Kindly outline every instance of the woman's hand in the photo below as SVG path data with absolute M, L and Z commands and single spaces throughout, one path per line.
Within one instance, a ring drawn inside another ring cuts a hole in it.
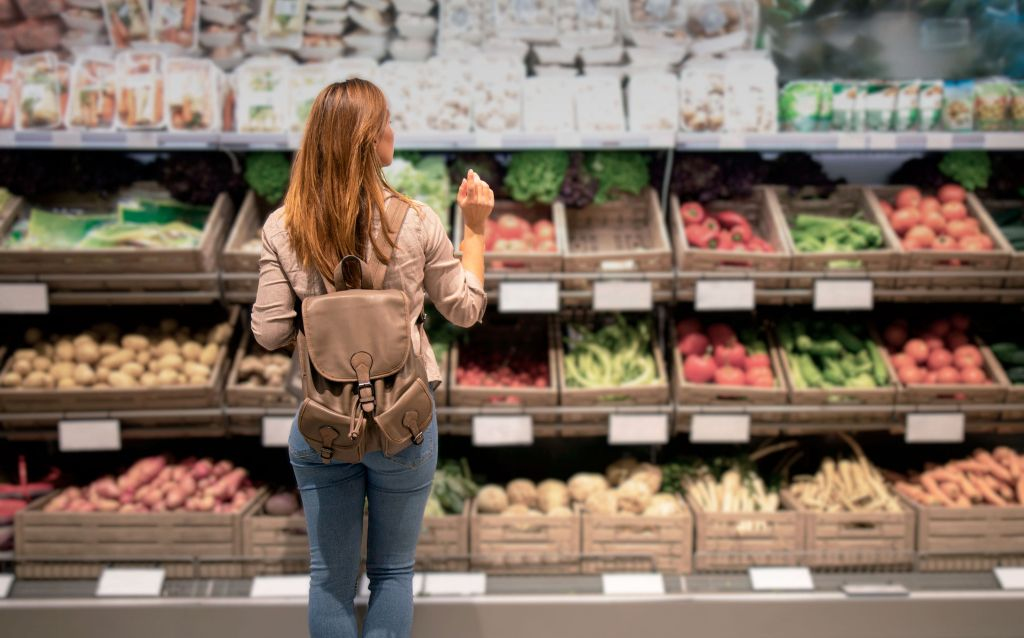
M 494 194 L 490 187 L 474 171 L 469 170 L 462 182 L 458 191 L 457 202 L 462 211 L 465 225 L 475 233 L 482 236 L 484 232 L 485 222 L 492 211 L 494 206 Z

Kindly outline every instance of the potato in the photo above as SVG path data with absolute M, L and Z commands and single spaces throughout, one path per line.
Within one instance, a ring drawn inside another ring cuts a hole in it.
M 135 379 L 130 376 L 119 371 L 109 373 L 109 382 L 112 387 L 119 388 L 126 388 L 135 387 L 137 384 Z
M 44 372 L 49 370 L 52 364 L 50 359 L 46 357 L 40 356 L 32 360 L 32 366 L 33 370 L 40 371 Z
M 159 385 L 158 378 L 156 374 L 146 371 L 148 372 L 143 373 L 140 379 L 140 384 L 144 387 L 155 387 Z
M 158 357 L 162 357 L 170 354 L 179 355 L 179 346 L 173 339 L 165 338 L 154 348 L 152 350 L 153 354 Z
M 74 358 L 76 362 L 86 364 L 93 364 L 100 360 L 101 356 L 100 347 L 95 341 L 87 340 L 75 344 Z
M 64 378 L 72 378 L 74 373 L 75 364 L 70 361 L 61 361 L 52 365 L 49 371 L 58 381 Z
M 132 377 L 135 379 L 139 379 L 145 371 L 144 365 L 134 362 L 128 362 L 121 366 L 119 371 Z
M 37 355 L 36 349 L 28 348 L 17 349 L 13 354 L 13 358 L 15 361 L 19 361 L 23 360 L 30 361 L 36 357 Z
M 33 371 L 28 374 L 23 383 L 23 387 L 30 388 L 45 388 L 49 387 L 48 376 L 44 372 L 38 371 Z
M 154 359 L 150 359 L 145 365 L 147 371 L 149 372 L 156 373 L 160 372 L 160 368 L 158 360 Z
M 71 341 L 67 339 L 61 339 L 55 346 L 56 359 L 59 361 L 70 361 L 74 360 L 75 348 Z
M 177 385 L 178 381 L 178 373 L 172 369 L 162 369 L 157 376 L 158 381 L 158 385 Z
M 109 379 L 109 377 L 111 370 L 105 366 L 100 365 L 100 366 L 96 368 L 95 375 L 95 381 L 98 383 L 106 383 Z
M 23 381 L 22 375 L 16 372 L 9 372 L 4 374 L 0 382 L 5 387 L 17 387 L 21 385 Z
M 198 376 L 209 377 L 211 373 L 210 367 L 199 363 L 187 362 L 184 365 L 184 371 L 187 376 Z
M 190 340 L 181 345 L 180 353 L 186 361 L 198 362 L 203 348 L 197 341 Z
M 24 338 L 25 343 L 29 345 L 34 345 L 42 340 L 43 336 L 42 332 L 39 328 L 33 327 L 28 329 L 25 333 Z
M 57 383 L 57 389 L 72 389 L 80 387 L 75 381 L 72 377 L 65 377 L 59 379 Z
M 109 389 L 112 387 L 110 384 L 103 382 L 99 383 L 97 383 L 92 386 L 93 389 Z
M 99 352 L 101 357 L 108 356 L 112 354 L 115 354 L 121 350 L 120 346 L 115 343 L 109 342 L 105 342 L 99 345 Z
M 217 325 L 211 330 L 208 336 L 208 342 L 219 345 L 227 343 L 231 335 L 232 330 L 230 325 L 225 322 Z
M 123 349 L 115 353 L 108 355 L 101 360 L 101 365 L 113 369 L 117 369 L 125 364 L 134 360 L 134 354 L 133 350 Z
M 185 383 L 185 385 L 202 386 L 208 384 L 209 380 L 209 376 L 187 376 Z
M 159 358 L 158 365 L 160 370 L 170 370 L 179 371 L 183 368 L 184 362 L 180 355 L 176 354 L 166 354 Z
M 151 344 L 147 338 L 137 333 L 134 333 L 123 336 L 121 340 L 121 346 L 126 349 L 138 351 L 148 350 Z
M 78 385 L 85 386 L 91 386 L 96 380 L 96 375 L 92 368 L 88 364 L 80 363 L 75 368 L 73 374 L 73 378 Z
M 26 377 L 34 369 L 32 363 L 33 359 L 26 359 L 15 360 L 15 361 L 12 367 L 12 371 Z
M 34 348 L 37 355 L 45 357 L 52 357 L 54 353 L 54 348 L 52 344 L 39 342 L 39 343 L 35 344 Z
M 220 349 L 220 346 L 215 343 L 210 343 L 204 347 L 198 361 L 203 364 L 211 367 L 216 363 Z

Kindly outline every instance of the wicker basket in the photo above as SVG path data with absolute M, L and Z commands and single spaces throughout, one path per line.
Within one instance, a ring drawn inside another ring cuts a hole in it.
M 255 298 L 258 282 L 260 251 L 242 250 L 243 246 L 252 239 L 258 239 L 264 222 L 273 207 L 257 196 L 253 191 L 248 191 L 244 199 L 242 205 L 227 237 L 223 251 L 220 256 L 221 269 L 227 275 L 246 275 L 251 276 L 245 278 L 225 277 L 223 285 L 224 295 L 229 301 L 245 303 L 251 303 Z
M 980 505 L 967 508 L 949 508 L 938 506 L 925 506 L 903 499 L 917 515 L 917 538 L 918 568 L 922 571 L 986 571 L 998 566 L 1024 565 L 1024 506 L 997 507 Z
M 840 185 L 828 198 L 807 199 L 791 196 L 786 187 L 768 187 L 766 198 L 768 208 L 783 221 L 785 241 L 788 249 L 792 254 L 792 271 L 840 272 L 855 275 L 879 271 L 893 271 L 900 265 L 897 250 L 900 241 L 888 224 L 884 222 L 884 215 L 877 203 L 864 188 Z M 876 224 L 882 233 L 885 248 L 859 251 L 807 253 L 798 251 L 790 229 L 794 219 L 802 213 L 841 219 L 848 219 L 861 212 L 867 221 Z M 791 278 L 788 283 L 790 288 L 809 289 L 814 285 L 811 278 Z M 860 262 L 860 268 L 847 268 L 835 263 L 850 260 Z M 875 281 L 879 287 L 891 287 L 895 280 L 885 278 Z
M 41 511 L 55 497 L 55 493 L 38 500 L 15 516 L 16 539 L 15 556 L 17 577 L 32 579 L 85 579 L 98 577 L 106 566 L 149 564 L 165 567 L 167 578 L 239 578 L 243 576 L 242 520 L 254 512 L 263 500 L 261 493 L 252 499 L 242 513 L 226 514 L 179 512 L 126 514 L 122 513 L 53 513 Z
M 695 518 L 694 569 L 699 572 L 738 572 L 754 566 L 800 565 L 805 541 L 802 518 L 794 511 L 736 513 L 706 512 L 690 497 L 686 497 Z
M 556 273 L 562 271 L 565 248 L 565 235 L 556 225 L 555 232 L 556 252 L 543 253 L 537 252 L 501 252 L 490 250 L 485 253 L 485 267 L 488 272 L 533 273 Z M 533 223 L 542 220 L 547 220 L 556 223 L 553 208 L 547 205 L 530 205 L 510 200 L 497 200 L 490 218 L 498 221 L 503 214 L 511 214 Z M 457 258 L 461 258 L 461 253 L 458 249 L 463 237 L 463 218 L 461 209 L 456 203 L 453 230 Z
M 580 572 L 581 546 L 581 515 L 577 512 L 570 516 L 549 517 L 541 515 L 511 516 L 479 513 L 474 501 L 470 520 L 471 568 L 494 574 L 575 574 Z
M 915 513 L 907 507 L 901 513 L 883 512 L 820 512 L 806 508 L 787 489 L 781 492 L 782 503 L 789 509 L 798 512 L 803 519 L 805 538 L 804 564 L 811 567 L 839 567 L 843 568 L 884 566 L 892 568 L 899 566 L 911 567 L 914 559 L 915 525 Z
M 583 573 L 625 572 L 632 571 L 686 574 L 692 571 L 693 518 L 686 504 L 680 499 L 681 513 L 674 516 L 659 517 L 622 515 L 594 515 L 584 511 L 582 515 Z
M 784 237 L 781 220 L 767 205 L 767 188 L 757 188 L 751 198 L 740 200 L 715 200 L 704 205 L 706 212 L 736 211 L 751 221 L 751 227 L 775 248 L 776 253 L 755 253 L 744 251 L 721 251 L 691 246 L 686 238 L 685 225 L 680 214 L 680 203 L 677 196 L 671 195 L 669 216 L 675 252 L 675 264 L 682 271 L 736 271 L 738 276 L 747 271 L 781 272 L 791 270 L 790 250 Z M 768 279 L 756 280 L 756 287 L 768 289 L 786 288 L 786 277 Z

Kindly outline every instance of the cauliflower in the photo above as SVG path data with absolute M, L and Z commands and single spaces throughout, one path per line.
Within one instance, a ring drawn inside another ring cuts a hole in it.
M 634 479 L 630 479 L 620 485 L 616 490 L 620 509 L 624 512 L 635 514 L 640 514 L 644 512 L 650 503 L 653 493 L 650 489 L 648 483 L 643 480 L 638 478 Z
M 508 496 L 502 486 L 490 484 L 481 488 L 477 495 L 477 504 L 479 512 L 484 513 L 503 513 L 509 506 Z
M 625 457 L 608 466 L 605 473 L 606 478 L 612 487 L 616 487 L 623 482 L 627 480 L 633 470 L 638 464 L 635 458 L 629 457 Z
M 589 513 L 597 515 L 615 515 L 618 511 L 618 497 L 615 491 L 608 490 L 592 493 L 587 499 L 584 505 L 585 510 Z
M 629 479 L 639 479 L 644 481 L 650 488 L 653 495 L 660 491 L 662 482 L 662 472 L 661 468 L 650 463 L 641 463 L 632 469 L 629 475 Z
M 522 504 L 530 508 L 536 508 L 538 504 L 538 498 L 537 489 L 533 481 L 526 479 L 515 479 L 507 484 L 506 489 L 508 500 L 511 505 Z
M 609 490 L 608 483 L 604 476 L 594 473 L 578 473 L 571 477 L 568 483 L 568 487 L 571 497 L 574 502 L 585 502 L 592 493 Z
M 557 480 L 549 479 L 540 483 L 537 488 L 538 504 L 540 511 L 546 513 L 558 507 L 568 507 L 570 503 L 569 490 L 564 482 Z

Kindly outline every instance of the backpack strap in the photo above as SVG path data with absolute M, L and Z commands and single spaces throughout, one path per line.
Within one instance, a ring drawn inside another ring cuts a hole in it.
M 386 200 L 384 209 L 381 214 L 381 232 L 385 239 L 380 247 L 385 259 L 390 261 L 393 251 L 393 244 L 397 243 L 398 236 L 409 208 L 408 204 L 399 197 L 391 195 Z M 387 268 L 387 264 L 378 259 L 376 253 L 371 246 L 368 252 L 368 258 L 366 263 L 369 269 L 369 278 L 373 289 L 378 290 L 382 289 Z

